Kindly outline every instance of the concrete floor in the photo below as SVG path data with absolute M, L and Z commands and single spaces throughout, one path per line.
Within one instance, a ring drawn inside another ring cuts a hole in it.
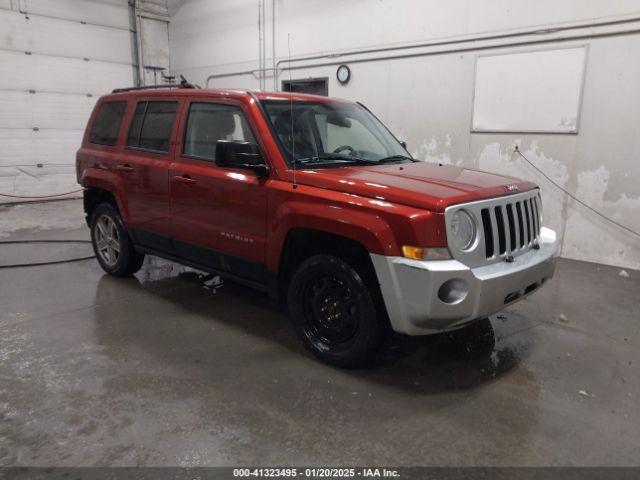
M 538 293 L 492 319 L 498 341 L 495 351 L 486 359 L 467 359 L 455 343 L 436 338 L 391 343 L 386 361 L 373 370 L 343 371 L 319 363 L 300 347 L 285 315 L 262 295 L 228 283 L 219 288 L 202 273 L 150 257 L 135 278 L 121 280 L 104 275 L 94 260 L 35 268 L 0 269 L 0 465 L 232 465 L 236 464 L 479 465 L 634 465 L 640 464 L 640 321 L 640 272 L 628 270 L 628 277 L 620 275 L 621 269 L 567 260 L 560 261 L 556 277 Z M 0 233 L 5 239 L 87 239 L 88 231 L 82 224 L 80 201 L 0 208 Z M 87 245 L 0 245 L 0 264 L 86 255 Z

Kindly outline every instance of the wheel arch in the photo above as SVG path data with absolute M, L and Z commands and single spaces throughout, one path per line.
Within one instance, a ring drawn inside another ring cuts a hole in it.
M 112 204 L 119 212 L 126 226 L 129 222 L 130 217 L 125 198 L 124 187 L 120 178 L 114 173 L 93 168 L 89 168 L 83 172 L 81 179 L 81 183 L 85 189 L 83 194 L 84 202 L 84 208 L 87 222 L 90 222 L 91 216 L 97 205 L 104 202 Z
M 295 227 L 288 230 L 279 258 L 277 281 L 278 295 L 284 299 L 290 281 L 297 268 L 304 260 L 313 256 L 322 254 L 335 256 L 352 266 L 371 288 L 379 289 L 379 284 L 368 249 L 359 240 L 324 230 L 305 227 Z
M 267 268 L 271 271 L 278 271 L 285 246 L 293 233 L 304 231 L 309 231 L 341 238 L 349 240 L 358 244 L 367 252 L 383 255 L 392 255 L 398 248 L 395 237 L 389 224 L 380 216 L 373 213 L 346 209 L 342 208 L 334 210 L 328 205 L 325 209 L 320 209 L 318 205 L 305 202 L 293 202 L 283 205 L 275 215 L 276 221 L 267 244 Z

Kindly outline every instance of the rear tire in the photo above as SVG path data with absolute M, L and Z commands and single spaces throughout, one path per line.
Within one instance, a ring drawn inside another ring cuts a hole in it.
M 125 227 L 118 210 L 108 203 L 101 203 L 96 208 L 91 217 L 90 227 L 92 244 L 97 259 L 104 271 L 112 275 L 122 277 L 130 276 L 141 268 L 144 260 L 144 254 L 137 253 Z
M 288 298 L 289 311 L 297 334 L 304 346 L 322 361 L 340 367 L 354 367 L 367 365 L 373 359 L 382 339 L 384 313 L 376 309 L 375 294 L 367 285 L 359 273 L 351 266 L 335 256 L 325 255 L 314 255 L 301 263 L 293 276 L 289 285 Z

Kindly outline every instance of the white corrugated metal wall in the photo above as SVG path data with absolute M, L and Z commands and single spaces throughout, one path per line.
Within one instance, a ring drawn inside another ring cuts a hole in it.
M 131 85 L 134 77 L 129 9 L 127 0 L 0 0 L 0 193 L 19 195 L 39 195 L 63 192 L 77 188 L 74 169 L 75 153 L 79 146 L 89 113 L 98 97 L 116 87 Z M 0 197 L 0 203 L 11 200 Z

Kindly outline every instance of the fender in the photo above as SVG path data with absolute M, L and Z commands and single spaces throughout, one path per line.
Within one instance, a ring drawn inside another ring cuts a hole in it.
M 398 251 L 395 237 L 389 224 L 380 216 L 373 212 L 360 211 L 343 205 L 318 203 L 319 198 L 307 200 L 283 202 L 273 214 L 272 230 L 267 243 L 266 262 L 267 269 L 274 272 L 278 270 L 282 250 L 289 231 L 296 228 L 303 228 L 321 231 L 350 239 L 361 244 L 368 252 L 383 255 L 391 255 Z
M 102 168 L 90 167 L 84 170 L 80 179 L 81 185 L 86 188 L 96 188 L 111 192 L 114 196 L 116 200 L 118 208 L 126 226 L 130 223 L 130 216 L 126 199 L 127 197 L 124 190 L 124 186 L 121 177 L 116 173 Z

